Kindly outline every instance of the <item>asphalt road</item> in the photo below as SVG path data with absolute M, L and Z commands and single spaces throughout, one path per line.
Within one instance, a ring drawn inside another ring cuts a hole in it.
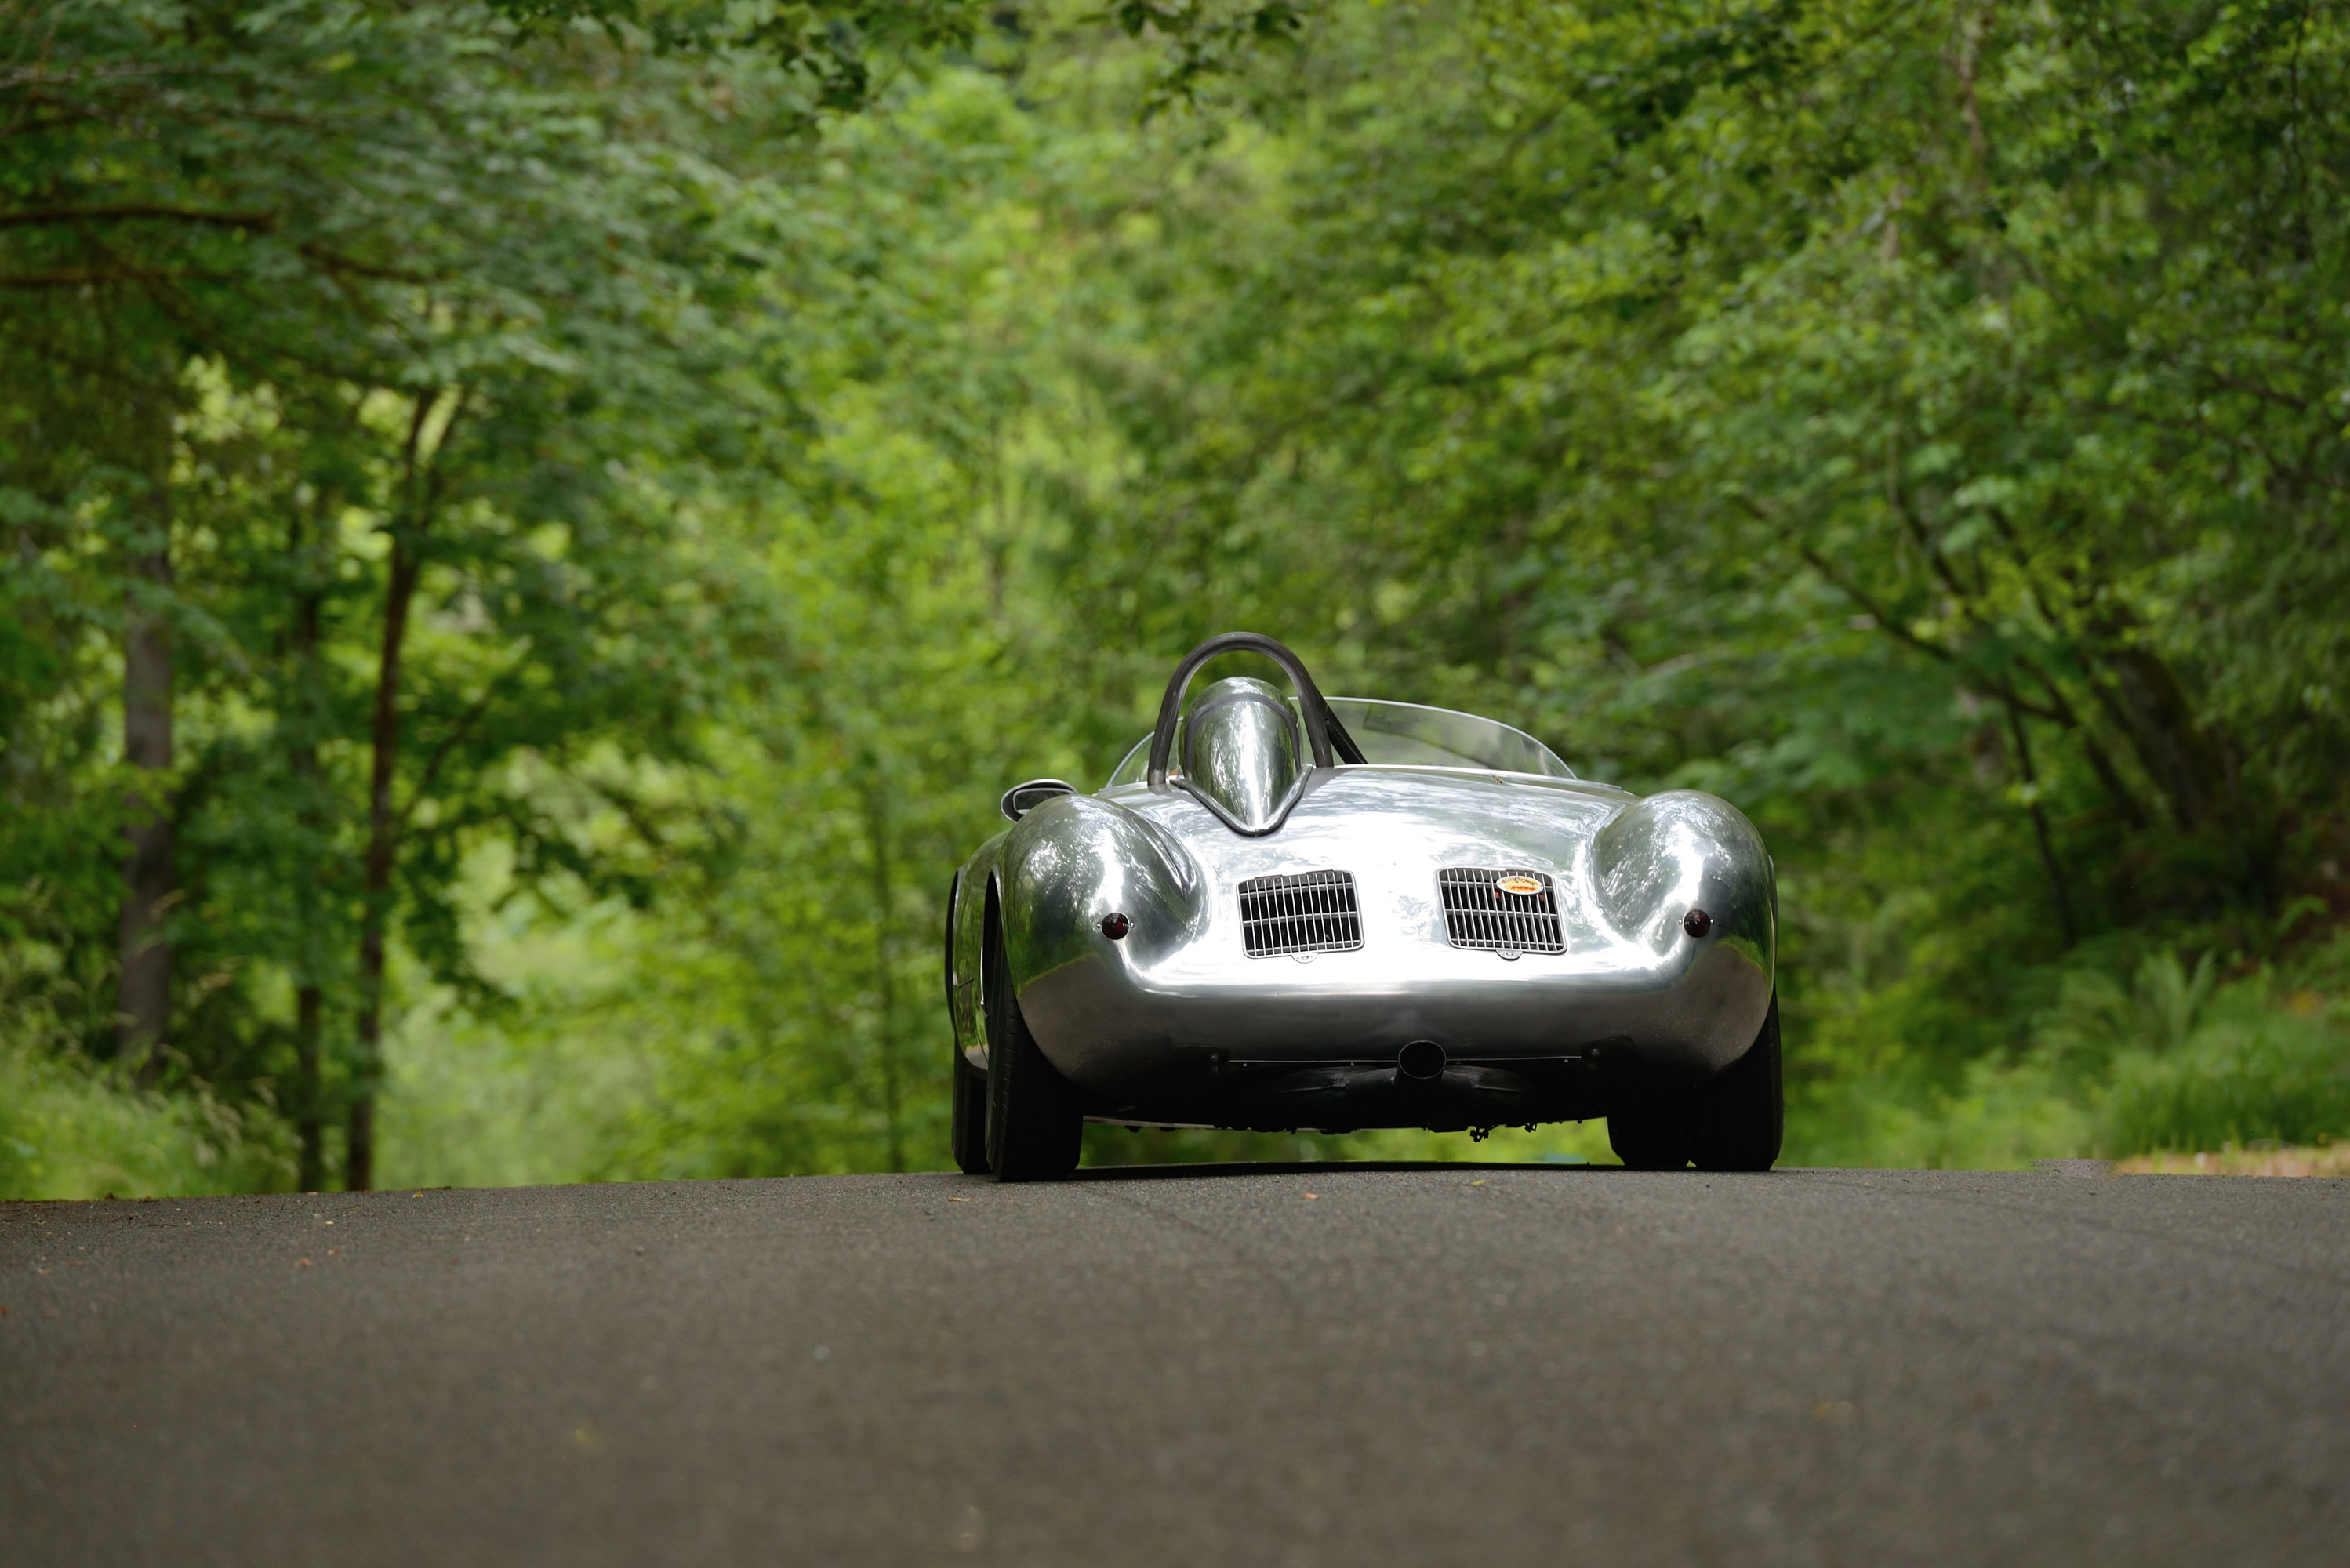
M 2335 1563 L 2350 1557 L 2350 1182 L 2207 1178 L 1824 1172 L 1726 1178 L 1563 1168 L 1330 1168 L 1144 1174 L 1021 1189 L 943 1175 L 0 1207 L 0 1562 L 9 1564 L 1189 1563 Z

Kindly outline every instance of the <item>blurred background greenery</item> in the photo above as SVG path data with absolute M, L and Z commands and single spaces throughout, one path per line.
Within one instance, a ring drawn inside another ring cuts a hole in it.
M 1591 778 L 1721 793 L 1762 826 L 1780 867 L 1791 1163 L 1988 1165 L 2350 1136 L 2345 694 L 2350 471 L 2350 17 L 2321 4 L 1952 0 L 999 4 L 0 0 L 0 1195 L 32 1196 L 944 1168 L 948 1036 L 936 976 L 944 891 L 1011 781 L 1049 773 L 1095 787 L 1146 725 L 1170 662 L 1206 634 L 1246 627 L 1299 647 L 1327 690 L 1470 708 L 1533 730 Z M 1493 1137 L 1088 1133 L 1088 1158 L 1607 1158 L 1597 1125 Z

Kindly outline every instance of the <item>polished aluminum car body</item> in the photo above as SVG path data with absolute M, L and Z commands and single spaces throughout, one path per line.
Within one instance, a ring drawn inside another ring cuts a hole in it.
M 1773 865 L 1752 824 L 1721 799 L 1688 790 L 1647 796 L 1580 779 L 1537 741 L 1490 720 L 1404 704 L 1320 696 L 1300 666 L 1295 698 L 1253 679 L 1219 680 L 1180 711 L 1194 658 L 1171 683 L 1159 727 L 1094 794 L 1046 779 L 1006 794 L 1013 826 L 983 846 L 957 875 L 948 941 L 947 984 L 958 1049 L 983 1071 L 990 944 L 1037 1045 L 1096 1119 L 1131 1124 L 1337 1130 L 1388 1126 L 1468 1128 L 1607 1116 L 1627 1101 L 1700 1085 L 1754 1044 L 1773 999 L 1775 909 Z

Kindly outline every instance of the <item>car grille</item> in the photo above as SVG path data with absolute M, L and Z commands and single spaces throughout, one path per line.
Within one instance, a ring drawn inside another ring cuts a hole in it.
M 1334 870 L 1261 877 L 1243 882 L 1239 887 L 1245 950 L 1251 958 L 1357 950 L 1364 944 L 1355 882 L 1351 873 Z
M 1519 953 L 1563 953 L 1565 950 L 1552 877 L 1539 871 L 1513 869 L 1446 868 L 1440 871 L 1440 886 L 1449 941 L 1457 948 Z M 1504 891 L 1495 884 L 1506 877 L 1526 877 L 1540 884 L 1537 893 L 1519 894 Z

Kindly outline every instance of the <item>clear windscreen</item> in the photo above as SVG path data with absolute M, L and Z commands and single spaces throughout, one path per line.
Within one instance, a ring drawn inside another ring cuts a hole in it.
M 1419 705 L 1367 699 L 1335 697 L 1326 700 L 1332 711 L 1357 744 L 1368 763 L 1498 771 L 1567 779 L 1577 776 L 1560 758 L 1534 738 L 1514 728 L 1475 715 Z M 1149 738 L 1147 734 L 1133 746 L 1111 774 L 1106 789 L 1144 783 L 1148 773 Z M 1180 755 L 1181 722 L 1179 719 L 1175 754 Z
M 1565 763 L 1540 742 L 1513 727 L 1471 714 L 1413 704 L 1355 698 L 1331 697 L 1327 706 L 1358 745 L 1367 763 L 1489 770 L 1571 779 L 1576 776 Z
M 1151 735 L 1146 734 L 1136 742 L 1113 772 L 1105 786 L 1106 789 L 1147 783 Z M 1180 756 L 1183 722 L 1180 717 L 1177 722 L 1175 754 Z

